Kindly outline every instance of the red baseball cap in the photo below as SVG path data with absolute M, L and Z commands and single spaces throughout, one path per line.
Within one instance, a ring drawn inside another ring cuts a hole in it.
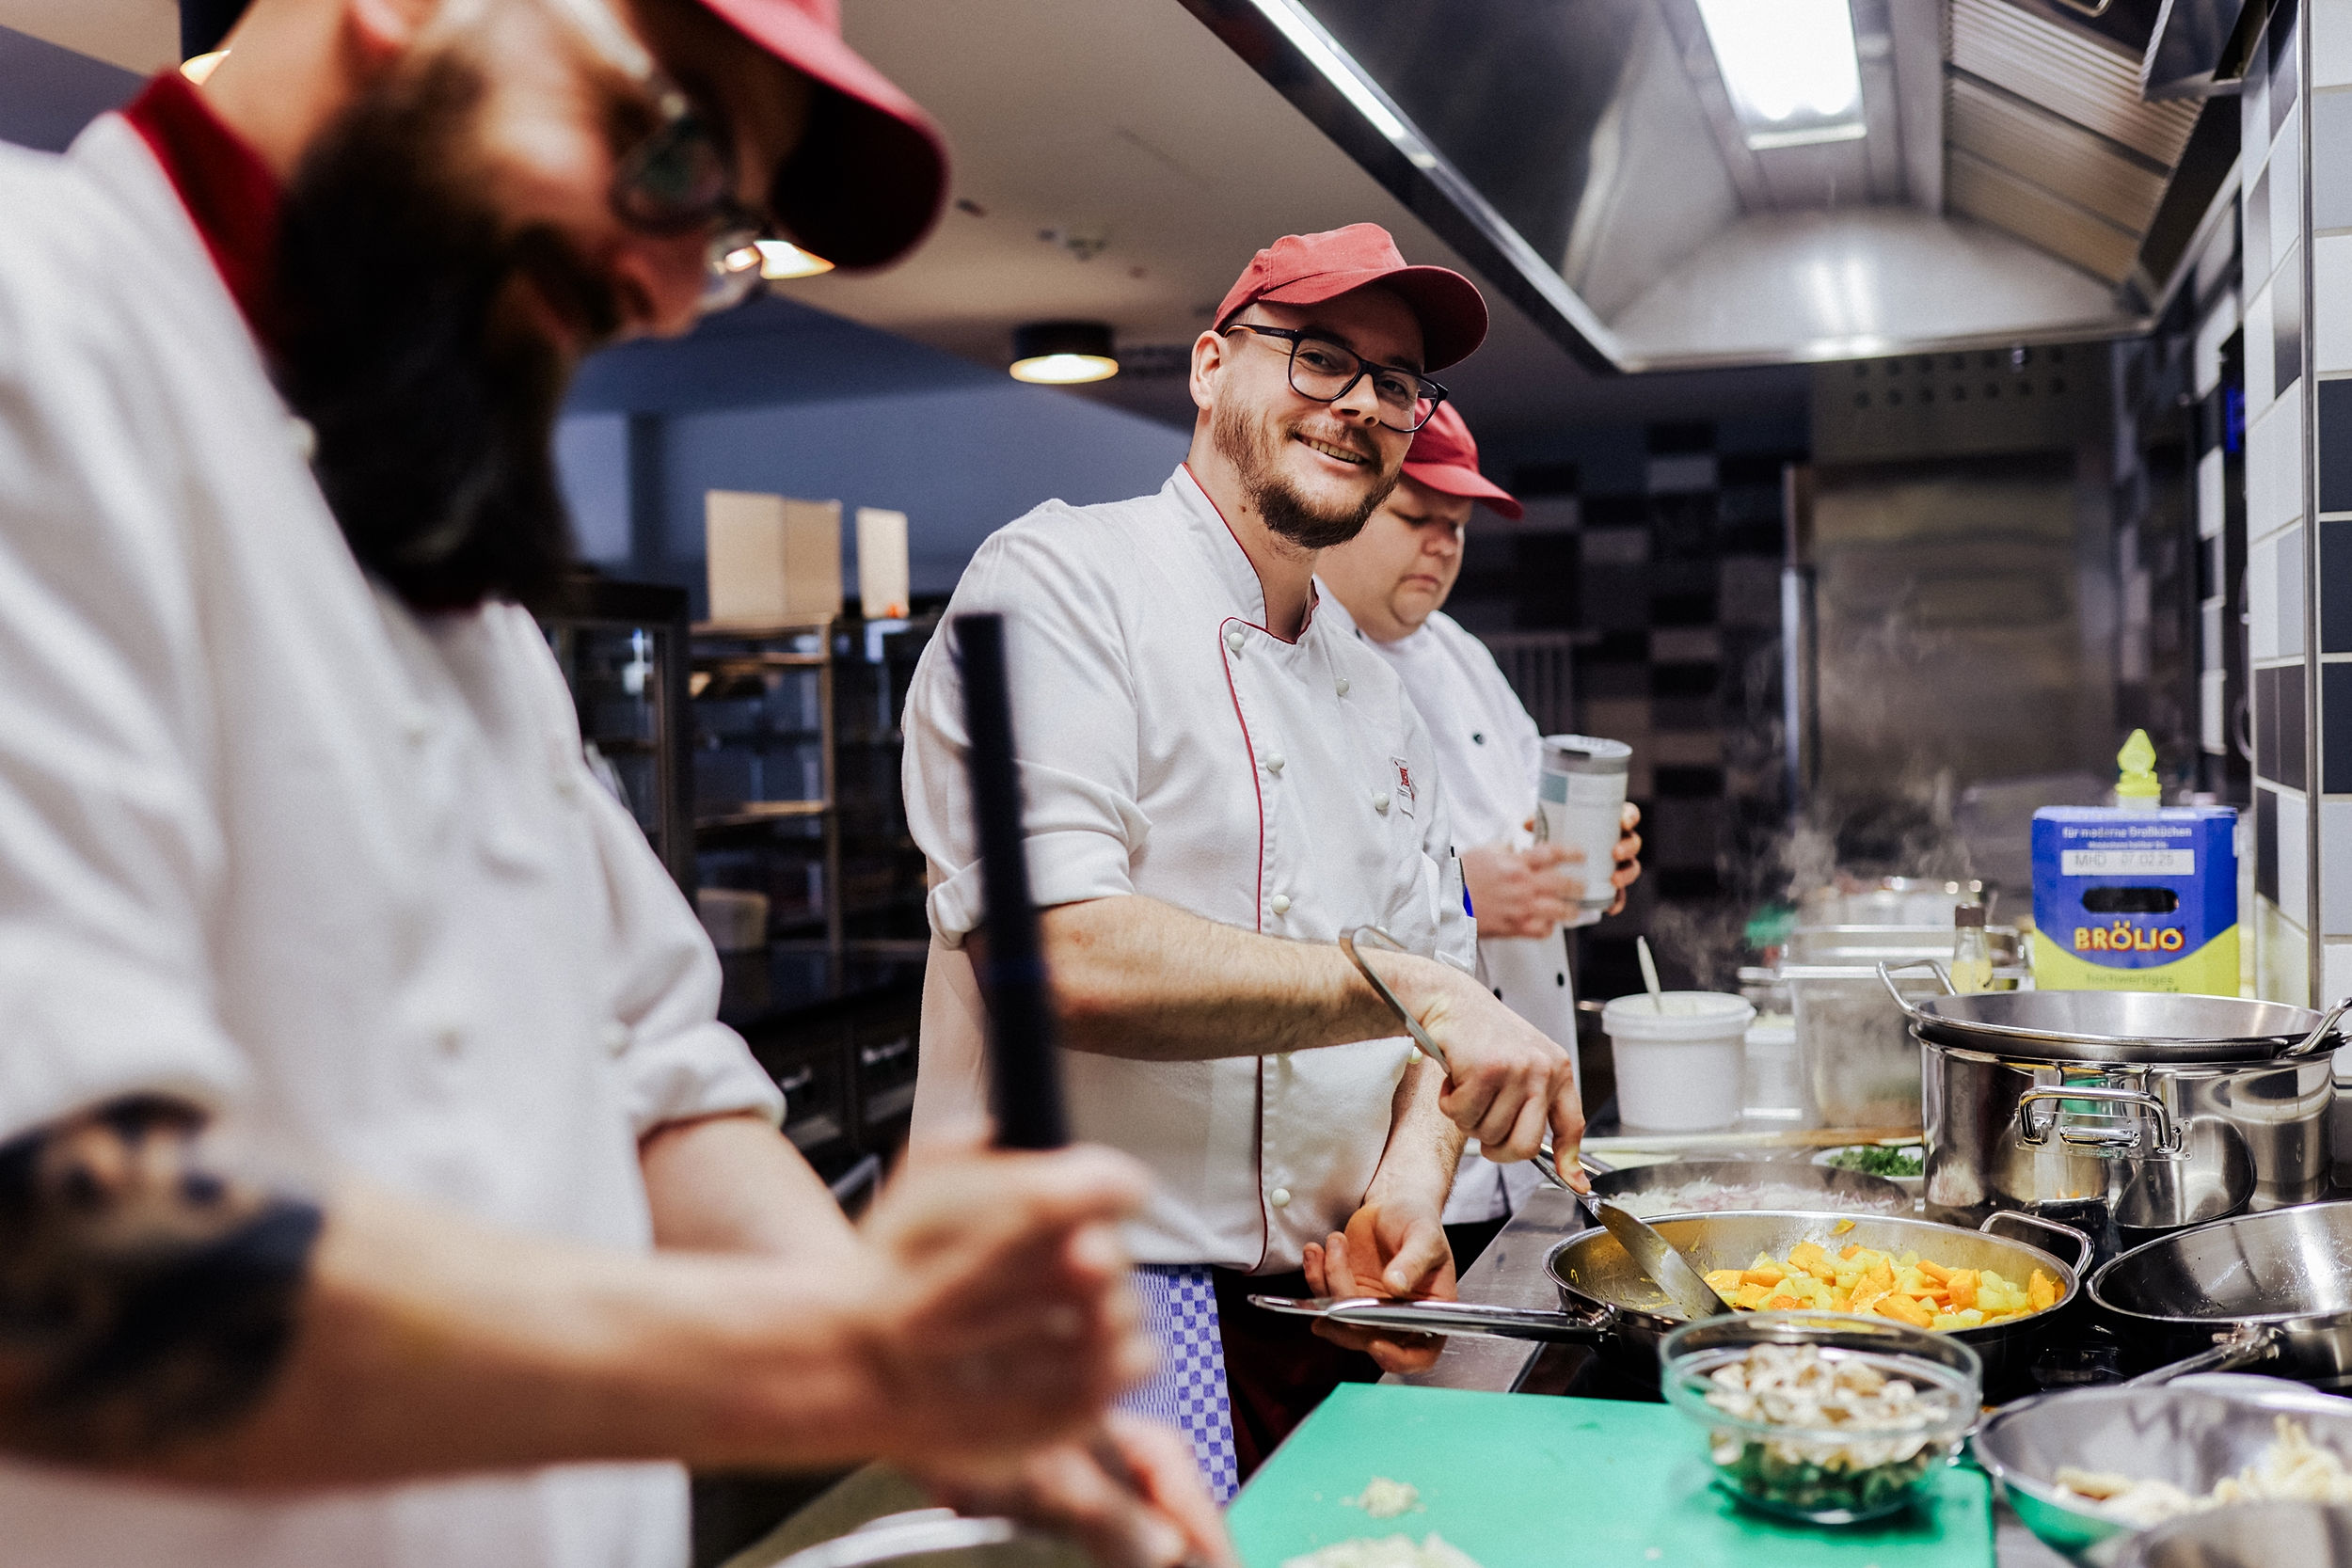
M 903 255 L 928 233 L 944 205 L 949 177 L 946 143 L 938 128 L 913 101 L 842 40 L 838 0 L 701 0 L 746 38 L 808 76 L 820 87 L 803 143 L 778 172 L 771 204 L 794 243 L 842 268 L 878 267 Z
M 1375 224 L 1360 223 L 1312 234 L 1285 236 L 1256 254 L 1217 309 L 1215 325 L 1221 331 L 1242 309 L 1260 300 L 1297 306 L 1321 303 L 1377 283 L 1400 296 L 1418 318 L 1423 333 L 1423 369 L 1433 372 L 1459 362 L 1480 346 L 1487 328 L 1487 310 L 1476 287 L 1463 276 L 1442 267 L 1407 265 L 1387 230 Z
M 1412 440 L 1403 466 L 1403 474 L 1441 493 L 1483 501 L 1507 519 L 1518 521 L 1523 515 L 1523 507 L 1510 494 L 1483 476 L 1479 470 L 1476 445 L 1460 413 L 1450 404 L 1441 404 Z

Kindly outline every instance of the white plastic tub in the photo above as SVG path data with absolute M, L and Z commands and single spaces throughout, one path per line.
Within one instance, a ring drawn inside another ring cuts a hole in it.
M 1646 992 L 1612 1000 L 1603 1010 L 1602 1024 L 1611 1040 L 1614 1059 L 1619 1119 L 1629 1129 L 1654 1132 L 1705 1132 L 1734 1127 L 1741 1116 L 1745 1032 L 1756 1012 L 1751 1003 L 1736 995 L 1697 991 L 1668 991 L 1655 1004 Z

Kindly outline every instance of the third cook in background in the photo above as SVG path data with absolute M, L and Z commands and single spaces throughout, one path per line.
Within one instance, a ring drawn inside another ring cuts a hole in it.
M 1436 749 L 1474 914 L 1484 975 L 1502 1001 L 1575 1056 L 1575 1006 L 1563 928 L 1600 917 L 1578 908 L 1590 869 L 1578 849 L 1536 840 L 1533 831 L 1542 757 L 1541 733 L 1484 643 L 1441 610 L 1461 572 L 1465 532 L 1477 501 L 1515 522 L 1523 515 L 1519 502 L 1480 472 L 1476 445 L 1460 413 L 1443 405 L 1415 437 L 1396 488 L 1352 541 L 1323 552 L 1317 577 L 1355 632 L 1397 672 Z M 1464 1154 L 1444 1215 L 1459 1267 L 1468 1267 L 1539 1179 L 1531 1165 L 1499 1166 L 1472 1148 Z M 1618 894 L 1607 913 L 1623 909 L 1626 889 L 1640 876 L 1639 808 L 1627 803 L 1610 878 Z

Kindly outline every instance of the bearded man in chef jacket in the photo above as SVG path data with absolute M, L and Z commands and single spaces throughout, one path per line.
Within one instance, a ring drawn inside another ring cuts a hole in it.
M 1395 484 L 1412 437 L 1445 397 L 1433 374 L 1472 352 L 1486 329 L 1483 299 L 1460 275 L 1406 262 L 1384 230 L 1364 224 L 1281 239 L 1253 258 L 1193 347 L 1189 387 L 1199 411 L 1189 456 L 1156 495 L 1100 507 L 1048 502 L 983 543 L 947 610 L 1005 614 L 1032 879 L 1064 1040 L 1072 1123 L 1080 1135 L 1136 1154 L 1157 1180 L 1134 1236 L 1149 1315 L 1168 1354 L 1137 1405 L 1183 1423 L 1221 1496 L 1339 1381 L 1427 1363 L 1435 1350 L 1275 1315 L 1245 1304 L 1249 1291 L 1453 1295 L 1454 1271 L 1440 1215 L 1466 1132 L 1499 1160 L 1527 1160 L 1549 1131 L 1569 1169 L 1583 1123 L 1568 1055 L 1481 987 L 1435 749 L 1394 673 L 1320 607 L 1311 576 L 1322 552 L 1351 538 Z M 933 933 L 914 1118 L 915 1144 L 961 1135 L 985 1113 L 984 1005 L 970 951 L 986 941 L 964 766 L 963 705 L 950 637 L 926 650 L 907 700 L 905 776 L 911 828 L 931 863 Z M 1406 953 L 1359 946 L 1446 1054 L 1444 1064 L 1422 1059 L 1336 941 L 1363 926 L 1381 927 Z
M 0 148 L 0 1551 L 11 1568 L 678 1568 L 689 1557 L 684 1470 L 900 1462 L 960 1499 L 1074 1525 L 1109 1562 L 1232 1560 L 1190 1454 L 1176 1435 L 1104 1411 L 1151 1364 L 1116 1227 L 1143 1198 L 1146 1173 L 1109 1150 L 996 1156 L 964 1144 L 917 1161 L 855 1232 L 777 1130 L 782 1100 L 739 1039 L 715 1021 L 720 969 L 694 916 L 630 820 L 590 776 L 564 681 L 527 610 L 566 563 L 550 425 L 577 361 L 612 337 L 684 332 L 704 307 L 739 297 L 757 240 L 786 236 L 847 266 L 882 264 L 916 243 L 944 198 L 945 152 L 922 112 L 842 44 L 831 0 L 258 0 L 201 89 L 169 72 L 57 158 Z
M 1317 581 L 1333 602 L 1326 609 L 1395 670 L 1435 743 L 1475 917 L 1483 974 L 1504 1004 L 1576 1056 L 1575 1010 L 1564 929 L 1599 919 L 1601 911 L 1581 909 L 1587 879 L 1605 874 L 1616 894 L 1608 913 L 1622 909 L 1626 889 L 1640 876 L 1637 806 L 1626 804 L 1613 866 L 1581 866 L 1581 851 L 1534 839 L 1542 748 L 1540 732 L 1486 646 L 1441 610 L 1461 570 L 1465 531 L 1478 503 L 1516 522 L 1524 511 L 1515 498 L 1480 472 L 1476 444 L 1459 411 L 1448 404 L 1415 436 L 1398 485 L 1352 541 L 1323 553 Z M 1466 1266 L 1539 1180 L 1528 1165 L 1496 1165 L 1472 1149 L 1465 1153 L 1444 1214 L 1458 1259 Z

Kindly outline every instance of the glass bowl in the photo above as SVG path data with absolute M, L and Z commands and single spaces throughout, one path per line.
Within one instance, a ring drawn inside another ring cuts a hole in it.
M 1983 1368 L 1976 1351 L 1957 1338 L 1879 1318 L 1816 1312 L 1746 1313 L 1685 1324 L 1669 1333 L 1659 1347 L 1666 1400 L 1706 1433 L 1717 1484 L 1752 1507 L 1817 1524 L 1849 1524 L 1891 1513 L 1908 1506 L 1929 1477 L 1951 1460 L 1979 1416 Z M 1868 1388 L 1873 1378 L 1910 1385 L 1913 1396 L 1890 1396 Z M 1740 1383 L 1754 1369 L 1772 1374 L 1763 1391 L 1741 1389 Z

